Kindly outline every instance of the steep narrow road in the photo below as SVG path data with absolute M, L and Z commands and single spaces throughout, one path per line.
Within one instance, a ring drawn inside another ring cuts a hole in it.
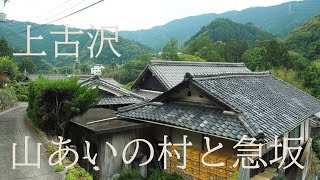
M 17 166 L 16 169 L 12 169 L 13 161 L 13 143 L 17 143 L 16 150 L 16 163 L 25 163 L 25 153 L 24 148 L 25 136 L 29 136 L 29 142 L 28 146 L 29 156 L 29 163 L 37 163 L 37 143 L 41 143 L 37 136 L 30 128 L 25 121 L 27 104 L 20 104 L 18 108 L 16 108 L 0 113 L 0 180 L 17 180 L 21 179 L 32 180 L 58 180 L 63 179 L 60 173 L 55 173 L 53 167 L 49 166 L 48 161 L 48 157 L 45 153 L 44 149 L 41 145 L 41 161 L 39 170 L 36 166 L 31 167 Z

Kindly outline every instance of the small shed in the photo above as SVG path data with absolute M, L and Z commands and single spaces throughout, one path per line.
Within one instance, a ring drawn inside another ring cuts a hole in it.
M 113 110 L 102 108 L 91 108 L 88 112 L 81 116 L 72 119 L 69 124 L 66 136 L 73 141 L 70 143 L 75 146 L 79 155 L 79 164 L 83 167 L 92 172 L 94 171 L 92 165 L 86 160 L 81 159 L 85 154 L 86 147 L 85 145 L 85 141 L 90 141 L 90 153 L 92 158 L 96 152 L 97 155 L 96 165 L 100 167 L 100 171 L 94 173 L 96 179 L 105 179 L 110 178 L 117 174 L 125 166 L 122 159 L 122 152 L 126 144 L 127 144 L 131 141 L 140 137 L 140 129 L 146 126 L 146 124 L 141 122 L 126 120 L 117 117 Z M 105 142 L 112 144 L 117 151 L 118 156 L 114 157 L 110 148 Z M 133 154 L 134 148 L 130 147 L 127 152 L 127 156 L 129 157 Z

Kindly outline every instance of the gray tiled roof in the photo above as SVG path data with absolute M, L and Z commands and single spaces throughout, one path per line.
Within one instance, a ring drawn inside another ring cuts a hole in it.
M 212 134 L 235 139 L 235 134 L 230 133 L 231 129 L 240 136 L 246 134 L 256 137 L 260 140 L 267 142 L 273 141 L 275 136 L 279 136 L 290 131 L 299 125 L 308 118 L 320 112 L 320 101 L 313 97 L 274 77 L 269 72 L 255 73 L 231 73 L 213 74 L 197 75 L 191 76 L 190 74 L 186 75 L 184 81 L 177 86 L 154 99 L 151 101 L 158 102 L 163 102 L 166 104 L 158 106 L 148 103 L 137 104 L 121 108 L 119 115 L 124 117 L 141 120 L 152 121 L 183 127 L 189 129 Z M 184 87 L 187 83 L 203 93 L 207 93 L 206 97 L 218 101 L 219 106 L 235 112 L 240 116 L 232 118 L 228 116 L 228 118 L 219 111 L 201 107 L 198 105 L 185 105 L 167 104 L 171 93 Z M 223 124 L 227 122 L 234 122 L 236 126 L 230 127 Z M 204 121 L 208 121 L 208 126 L 203 126 Z M 227 131 L 229 135 L 225 133 Z
M 82 76 L 78 76 L 80 77 L 79 82 L 81 84 L 85 82 L 93 80 L 97 77 L 99 77 L 99 79 L 100 79 L 107 82 L 111 84 L 119 87 L 123 85 L 121 84 L 114 79 L 112 78 L 100 78 L 99 76 L 91 75 L 80 75 Z
M 88 85 L 97 84 L 100 86 L 106 87 L 106 88 L 121 94 L 121 96 L 116 96 L 105 97 L 101 97 L 101 99 L 98 105 L 116 105 L 117 103 L 122 104 L 130 104 L 143 102 L 145 99 L 144 97 L 132 92 L 118 86 L 114 85 L 109 82 L 104 80 L 104 79 L 99 78 L 99 76 L 94 76 L 82 82 L 79 84 L 84 85 Z M 109 93 L 113 94 L 112 92 Z
M 108 88 L 113 90 L 123 95 L 127 96 L 131 96 L 131 95 L 136 97 L 143 98 L 145 97 L 143 97 L 138 95 L 132 92 L 120 87 L 114 85 L 102 79 L 98 76 L 94 76 L 90 78 L 84 81 L 83 81 L 80 83 L 81 85 L 98 84 L 102 86 L 108 87 Z
M 99 105 L 122 105 L 131 104 L 140 103 L 144 101 L 140 98 L 129 96 L 122 96 L 118 97 L 117 96 L 113 97 L 105 97 L 101 98 L 98 104 Z
M 151 103 L 146 103 L 141 105 L 133 105 L 128 107 L 120 108 L 119 110 L 119 114 L 121 117 L 144 120 L 146 121 L 162 123 L 184 128 L 200 132 L 205 134 L 209 134 L 232 139 L 237 140 L 241 139 L 242 135 L 249 135 L 246 129 L 236 117 L 224 115 L 221 110 L 216 109 L 207 107 L 202 107 L 198 105 L 177 104 L 173 103 L 158 105 Z
M 248 69 L 247 69 L 243 63 L 233 63 L 211 62 L 195 62 L 173 61 L 154 61 L 149 64 L 148 68 L 160 81 L 165 87 L 168 90 L 172 88 L 178 84 L 183 80 L 184 76 L 187 72 L 191 74 L 206 73 L 216 73 L 237 72 L 235 73 L 252 72 Z
M 153 99 L 158 96 L 162 94 L 164 92 L 149 91 L 142 89 L 138 90 L 134 90 L 133 92 L 141 96 L 145 97 L 145 98 L 150 100 Z
M 35 80 L 39 78 L 39 77 L 43 77 L 43 78 L 55 80 L 60 79 L 66 79 L 70 78 L 70 77 L 63 74 L 29 74 L 28 77 L 31 80 Z
M 278 136 L 291 130 L 296 127 L 309 117 L 320 111 L 320 101 L 313 97 L 272 76 L 270 73 L 247 73 L 245 74 L 228 74 L 204 76 L 196 76 L 191 80 L 194 84 L 233 109 L 233 110 L 242 114 L 249 125 L 256 133 L 263 132 L 265 136 L 265 141 L 273 141 L 276 134 Z

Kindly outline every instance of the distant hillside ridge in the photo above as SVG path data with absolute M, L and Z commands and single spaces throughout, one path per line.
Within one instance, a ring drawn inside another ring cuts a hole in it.
M 283 39 L 284 43 L 292 50 L 298 52 L 307 58 L 311 60 L 315 60 L 320 59 L 320 13 L 319 15 L 312 17 L 312 18 L 295 29 L 285 37 Z
M 256 7 L 250 8 L 240 11 L 231 11 L 220 14 L 213 13 L 187 17 L 185 18 L 174 20 L 164 25 L 154 27 L 146 30 L 130 31 L 122 31 L 121 34 L 125 38 L 137 41 L 147 46 L 155 49 L 161 51 L 165 44 L 173 37 L 179 40 L 179 44 L 182 45 L 199 31 L 213 20 L 217 18 L 228 18 L 236 22 L 244 24 L 251 22 L 261 29 L 273 34 L 278 37 L 284 37 L 291 31 L 313 16 L 314 16 L 320 13 L 320 0 L 305 0 L 303 1 L 294 1 L 268 7 Z

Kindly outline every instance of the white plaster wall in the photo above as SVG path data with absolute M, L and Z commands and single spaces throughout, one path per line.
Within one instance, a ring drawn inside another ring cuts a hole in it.
M 187 144 L 190 140 L 193 148 L 198 148 L 196 149 L 202 150 L 202 134 L 189 131 L 185 130 L 178 129 L 172 128 L 171 133 L 172 131 L 172 142 L 175 143 L 183 143 L 183 136 L 185 135 L 189 136 L 187 138 Z

